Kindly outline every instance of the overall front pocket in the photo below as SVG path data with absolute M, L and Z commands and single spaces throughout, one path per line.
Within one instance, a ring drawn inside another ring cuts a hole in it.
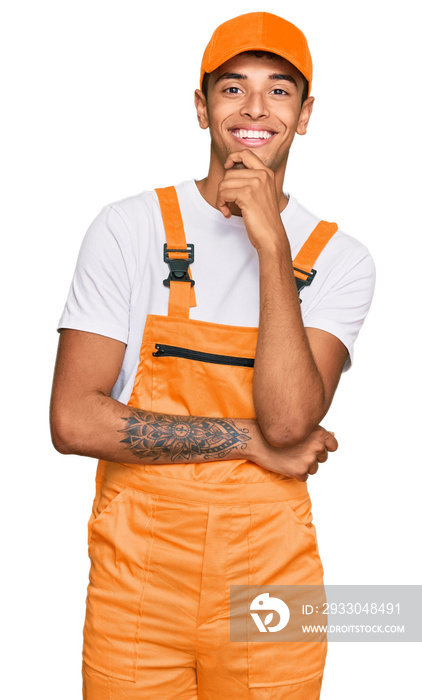
M 125 487 L 103 478 L 102 482 L 96 482 L 96 492 L 92 508 L 92 512 L 88 522 L 88 547 L 90 546 L 93 527 L 96 526 L 98 521 L 106 516 L 118 502 L 124 500 L 127 494 L 127 491 Z
M 155 518 L 155 495 L 124 488 L 114 497 L 92 522 L 89 552 L 91 564 L 87 594 L 83 649 L 83 659 L 87 665 L 109 676 L 130 681 L 136 681 L 137 647 L 142 614 L 143 596 L 148 579 Z
M 152 411 L 179 415 L 187 415 L 215 417 L 234 417 L 255 418 L 252 395 L 252 389 L 254 358 L 230 354 L 209 352 L 157 342 L 151 358 L 152 370 Z
M 273 587 L 290 586 L 290 595 L 294 594 L 296 586 L 323 586 L 323 573 L 313 532 L 309 529 L 312 517 L 310 511 L 311 503 L 308 495 L 294 500 L 260 504 L 251 504 L 251 524 L 248 536 L 249 544 L 249 585 L 254 587 L 253 596 L 267 592 L 270 596 L 275 595 Z M 249 687 L 293 686 L 310 683 L 312 688 L 313 680 L 321 677 L 324 667 L 326 652 L 326 641 L 320 641 L 274 641 L 275 637 L 268 631 L 258 631 L 248 617 L 252 632 L 247 645 Z M 288 598 L 286 603 L 290 611 L 289 602 Z
M 153 353 L 153 357 L 177 357 L 206 363 L 245 367 L 254 367 L 254 358 L 248 358 L 198 351 L 186 348 L 157 343 L 155 346 L 157 351 Z

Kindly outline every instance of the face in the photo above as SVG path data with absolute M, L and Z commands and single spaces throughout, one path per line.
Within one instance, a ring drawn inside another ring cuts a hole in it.
M 310 117 L 314 97 L 310 97 L 301 105 L 304 81 L 299 71 L 287 61 L 280 57 L 257 56 L 238 55 L 228 61 L 210 74 L 207 101 L 201 91 L 197 90 L 195 97 L 199 122 L 201 127 L 210 129 L 211 141 L 211 168 L 224 170 L 223 165 L 230 153 L 247 148 L 252 150 L 260 157 L 264 164 L 275 172 L 284 171 L 290 147 L 295 133 L 304 134 Z

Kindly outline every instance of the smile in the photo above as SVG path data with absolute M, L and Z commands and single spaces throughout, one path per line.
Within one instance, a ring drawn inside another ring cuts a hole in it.
M 275 134 L 274 132 L 266 130 L 258 130 L 234 129 L 230 131 L 231 135 L 237 140 L 241 142 L 246 143 L 253 146 L 259 146 L 264 144 L 268 142 Z

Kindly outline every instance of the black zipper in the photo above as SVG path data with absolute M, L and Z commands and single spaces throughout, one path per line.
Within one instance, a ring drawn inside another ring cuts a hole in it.
M 250 367 L 254 367 L 254 358 L 249 358 L 237 357 L 196 351 L 189 349 L 157 343 L 155 346 L 157 350 L 153 354 L 154 357 L 163 357 L 168 356 L 184 358 L 192 360 L 217 364 Z

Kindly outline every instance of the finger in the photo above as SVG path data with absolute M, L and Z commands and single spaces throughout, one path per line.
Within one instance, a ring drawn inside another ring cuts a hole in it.
M 261 179 L 259 180 L 266 181 L 268 178 L 268 174 L 267 170 L 260 161 L 262 167 L 248 168 L 242 163 L 236 163 L 230 168 L 225 171 L 223 176 L 223 180 L 226 180 L 232 177 L 246 178 L 255 176 Z
M 229 188 L 240 188 L 252 185 L 253 186 L 259 186 L 261 183 L 261 179 L 257 171 L 244 170 L 240 171 L 230 171 L 224 175 L 224 179 L 218 184 L 219 192 Z
M 226 218 L 230 218 L 231 214 L 229 204 L 237 201 L 239 197 L 239 189 L 227 189 L 223 192 L 219 191 L 217 197 L 216 203 L 216 207 L 223 213 Z
M 324 440 L 325 445 L 327 449 L 331 452 L 336 451 L 338 448 L 338 442 L 333 433 L 327 433 Z
M 230 203 L 235 203 L 241 206 L 251 198 L 251 188 L 252 184 L 250 178 L 246 180 L 234 181 L 231 180 L 230 183 L 224 183 L 224 181 L 220 184 L 216 202 L 216 207 L 224 212 L 222 208 L 225 207 Z
M 229 206 L 225 203 L 221 203 L 223 204 L 217 205 L 217 207 L 223 214 L 226 218 L 230 218 L 232 214 L 231 213 Z
M 317 460 L 319 463 L 323 463 L 327 461 L 328 457 L 328 451 L 324 446 L 324 449 L 317 453 L 316 458 L 317 456 Z
M 314 464 L 308 471 L 309 476 L 310 475 L 314 475 L 318 470 L 319 466 L 318 464 Z
M 230 182 L 233 180 L 238 180 L 241 182 L 248 181 L 252 179 L 256 180 L 259 185 L 267 180 L 267 174 L 261 169 L 249 169 L 247 168 L 237 169 L 233 167 L 225 172 L 223 179 L 220 184 Z
M 243 150 L 231 153 L 228 157 L 224 165 L 225 168 L 228 169 L 232 168 L 236 163 L 242 163 L 246 168 L 257 169 L 263 169 L 268 170 L 262 161 L 257 155 L 253 153 L 248 149 L 243 149 Z

